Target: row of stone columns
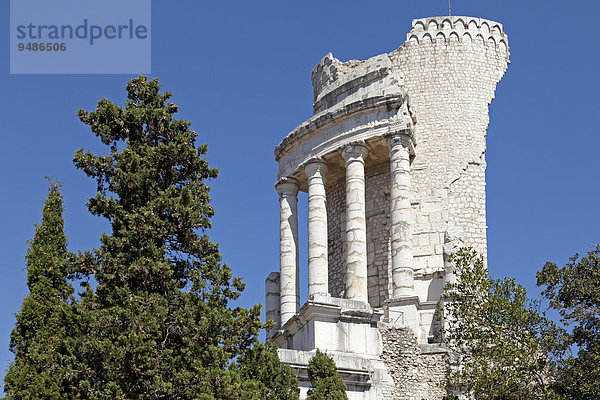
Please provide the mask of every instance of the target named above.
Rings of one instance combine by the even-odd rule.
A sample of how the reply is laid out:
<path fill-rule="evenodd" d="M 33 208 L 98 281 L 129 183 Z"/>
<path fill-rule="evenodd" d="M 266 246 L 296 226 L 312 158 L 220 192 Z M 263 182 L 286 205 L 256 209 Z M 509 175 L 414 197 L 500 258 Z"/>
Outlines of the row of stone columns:
<path fill-rule="evenodd" d="M 410 148 L 413 142 L 407 131 L 389 136 L 391 175 L 391 242 L 393 293 L 393 298 L 413 295 L 414 282 L 412 265 L 410 191 Z M 346 145 L 342 151 L 346 166 L 346 240 L 347 248 L 345 294 L 346 298 L 368 302 L 365 188 L 365 159 L 369 151 L 364 143 L 359 142 Z M 326 191 L 327 166 L 323 159 L 317 158 L 307 163 L 304 170 L 308 179 L 308 293 L 309 299 L 318 294 L 328 295 L 328 249 Z M 298 282 L 299 268 L 298 249 L 297 182 L 291 178 L 283 178 L 275 185 L 280 197 L 280 275 L 281 327 L 299 310 L 299 291 Z"/>

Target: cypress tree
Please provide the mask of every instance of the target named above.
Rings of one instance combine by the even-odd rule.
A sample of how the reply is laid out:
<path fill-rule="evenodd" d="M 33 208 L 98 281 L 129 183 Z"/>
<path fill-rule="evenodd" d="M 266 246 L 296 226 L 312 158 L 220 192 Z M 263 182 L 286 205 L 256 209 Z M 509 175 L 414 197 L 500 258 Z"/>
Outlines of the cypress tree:
<path fill-rule="evenodd" d="M 298 381 L 296 377 L 289 366 L 280 362 L 278 357 L 277 350 L 272 344 L 257 344 L 250 350 L 240 357 L 239 361 L 241 378 L 245 383 L 245 389 L 246 393 L 252 393 L 253 399 L 260 400 L 299 400 L 299 391 Z"/>
<path fill-rule="evenodd" d="M 308 395 L 307 400 L 347 400 L 346 387 L 338 373 L 335 363 L 332 358 L 323 353 L 318 348 L 315 356 L 312 357 L 308 365 L 308 375 L 312 385 L 312 388 L 308 390 Z"/>
<path fill-rule="evenodd" d="M 92 252 L 80 253 L 74 261 L 74 267 L 80 276 L 93 278 L 94 285 L 87 285 L 81 301 L 81 313 L 86 330 L 80 349 L 88 369 L 87 379 L 80 381 L 80 395 L 85 398 L 138 399 L 224 399 L 257 398 L 256 385 L 249 385 L 235 360 L 240 359 L 258 344 L 257 333 L 264 327 L 260 320 L 260 305 L 251 308 L 231 307 L 230 302 L 239 297 L 244 285 L 222 261 L 218 247 L 207 236 L 214 210 L 210 203 L 208 181 L 217 177 L 217 170 L 209 167 L 205 157 L 207 145 L 196 145 L 197 132 L 190 130 L 190 122 L 175 118 L 178 107 L 170 101 L 171 93 L 161 93 L 159 82 L 142 76 L 127 83 L 127 102 L 123 108 L 102 98 L 93 112 L 79 111 L 79 117 L 108 148 L 108 155 L 97 155 L 79 149 L 74 156 L 74 164 L 97 182 L 98 192 L 88 203 L 89 212 L 109 220 L 113 233 L 101 236 L 101 246 Z"/>
<path fill-rule="evenodd" d="M 67 278 L 67 239 L 64 232 L 62 197 L 59 184 L 51 180 L 48 197 L 43 208 L 41 224 L 36 226 L 34 237 L 30 242 L 26 255 L 28 296 L 24 300 L 20 311 L 16 316 L 16 325 L 11 335 L 10 349 L 16 356 L 5 377 L 5 391 L 9 399 L 73 399 L 73 389 L 77 381 L 78 367 L 75 362 L 74 347 L 74 340 L 76 336 L 77 320 L 73 305 L 73 289 Z"/>

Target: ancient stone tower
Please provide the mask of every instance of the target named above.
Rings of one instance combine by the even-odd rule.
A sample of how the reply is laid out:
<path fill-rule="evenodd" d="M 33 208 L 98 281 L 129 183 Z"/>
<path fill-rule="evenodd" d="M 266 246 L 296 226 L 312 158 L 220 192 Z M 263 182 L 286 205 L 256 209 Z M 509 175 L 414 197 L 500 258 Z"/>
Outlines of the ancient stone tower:
<path fill-rule="evenodd" d="M 488 107 L 509 62 L 507 38 L 500 23 L 473 17 L 437 17 L 414 20 L 406 42 L 397 50 L 362 61 L 353 60 L 343 63 L 328 53 L 311 72 L 314 91 L 314 115 L 287 135 L 274 151 L 279 167 L 276 189 L 280 197 L 280 272 L 272 272 L 266 280 L 266 316 L 277 324 L 267 335 L 280 349 L 280 358 L 292 366 L 300 379 L 303 398 L 309 385 L 306 374 L 307 362 L 318 348 L 333 356 L 352 399 L 441 399 L 444 393 L 439 386 L 445 371 L 445 350 L 435 343 L 439 318 L 433 317 L 439 305 L 444 283 L 453 277 L 445 260 L 454 249 L 469 245 L 486 255 L 485 175 L 486 132 L 489 120 Z M 297 191 L 308 192 L 308 265 L 299 265 Z M 298 282 L 299 272 L 308 273 L 308 301 L 300 305 Z"/>

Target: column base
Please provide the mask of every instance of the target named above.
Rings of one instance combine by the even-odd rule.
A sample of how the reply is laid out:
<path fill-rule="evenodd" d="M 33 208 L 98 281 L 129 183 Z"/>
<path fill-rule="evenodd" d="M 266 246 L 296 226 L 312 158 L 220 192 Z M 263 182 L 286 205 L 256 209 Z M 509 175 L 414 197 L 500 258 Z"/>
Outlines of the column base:
<path fill-rule="evenodd" d="M 329 298 L 330 300 L 332 298 L 330 294 L 328 293 L 316 293 L 312 294 L 309 294 L 308 296 L 308 300 L 311 301 L 321 301 L 329 302 Z"/>
<path fill-rule="evenodd" d="M 414 332 L 417 325 L 417 312 L 420 305 L 419 296 L 403 296 L 386 300 L 385 305 L 385 311 L 384 315 L 387 321 L 387 323 L 396 328 L 406 328 L 404 327 L 412 328 Z"/>
<path fill-rule="evenodd" d="M 307 351 L 312 351 L 318 348 L 323 351 L 333 351 L 369 355 L 378 355 L 381 351 L 381 340 L 377 327 L 377 323 L 381 318 L 384 312 L 380 309 L 374 309 L 365 301 L 346 299 L 332 297 L 327 294 L 314 294 L 301 308 L 298 314 L 294 316 L 282 326 L 280 330 L 274 334 L 271 340 L 280 348 Z"/>
<path fill-rule="evenodd" d="M 425 344 L 435 341 L 438 330 L 434 323 L 435 313 L 439 303 L 432 301 L 421 302 L 418 296 L 404 296 L 386 300 L 385 304 L 384 321 L 389 325 L 396 328 L 407 328 L 411 329 L 416 337 L 419 344 Z"/>

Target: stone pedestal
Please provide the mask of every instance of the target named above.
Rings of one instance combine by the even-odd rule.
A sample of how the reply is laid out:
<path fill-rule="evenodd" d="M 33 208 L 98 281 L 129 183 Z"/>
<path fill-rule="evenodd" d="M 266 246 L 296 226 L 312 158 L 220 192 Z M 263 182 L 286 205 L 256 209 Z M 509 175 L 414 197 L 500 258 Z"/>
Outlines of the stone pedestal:
<path fill-rule="evenodd" d="M 387 394 L 393 392 L 394 383 L 388 372 L 386 364 L 378 357 L 339 353 L 328 351 L 327 355 L 333 358 L 340 376 L 347 389 L 348 400 L 378 400 L 385 399 Z M 311 387 L 307 369 L 309 360 L 316 354 L 316 350 L 310 351 L 302 351 L 283 349 L 278 349 L 280 360 L 290 366 L 299 380 L 300 392 L 300 398 L 305 399 L 308 391 Z"/>
<path fill-rule="evenodd" d="M 301 398 L 306 398 L 306 393 L 310 386 L 307 371 L 308 362 L 315 354 L 318 349 L 333 357 L 339 373 L 347 387 L 348 400 L 377 400 L 385 398 L 385 394 L 393 390 L 394 383 L 380 357 L 383 351 L 381 336 L 378 325 L 384 311 L 371 308 L 368 303 L 362 301 L 337 298 L 316 294 L 300 310 L 298 314 L 290 319 L 272 339 L 279 349 L 280 359 L 291 367 L 299 379 L 301 391 Z"/>
<path fill-rule="evenodd" d="M 390 327 L 409 329 L 414 335 L 419 344 L 425 344 L 437 340 L 438 326 L 435 320 L 435 315 L 439 302 L 435 301 L 420 301 L 419 296 L 408 296 L 399 298 L 386 300 L 384 319 Z"/>
<path fill-rule="evenodd" d="M 390 299 L 386 301 L 386 309 L 385 316 L 388 323 L 392 326 L 398 328 L 410 328 L 414 331 L 418 324 L 418 316 L 419 300 L 418 296 L 409 296 L 400 298 Z"/>
<path fill-rule="evenodd" d="M 291 318 L 273 338 L 274 343 L 281 348 L 309 351 L 317 349 L 328 351 L 369 355 L 376 355 L 381 353 L 381 340 L 376 325 L 383 314 L 383 310 L 374 310 L 366 302 L 355 300 L 335 298 L 326 295 L 316 294 L 303 305 L 298 314 Z"/>

